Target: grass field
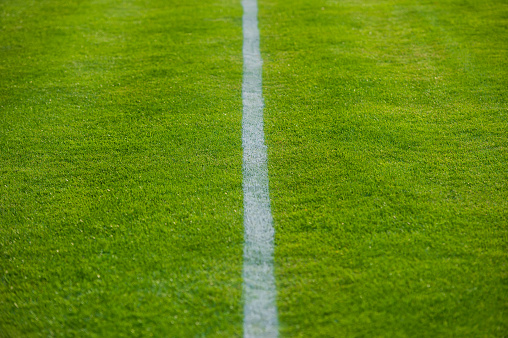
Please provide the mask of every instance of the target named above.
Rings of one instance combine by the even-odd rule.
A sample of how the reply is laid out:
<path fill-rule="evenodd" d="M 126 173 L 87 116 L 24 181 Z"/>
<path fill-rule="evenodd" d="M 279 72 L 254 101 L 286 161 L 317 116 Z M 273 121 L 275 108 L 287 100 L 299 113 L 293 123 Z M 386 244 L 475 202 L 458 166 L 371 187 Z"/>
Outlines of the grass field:
<path fill-rule="evenodd" d="M 1 241 L 0 326 L 4 335 L 21 336 L 168 336 L 189 336 L 204 334 L 238 335 L 242 332 L 241 280 L 242 260 L 241 92 L 242 62 L 241 7 L 233 1 L 56 1 L 2 1 L 1 6 L 1 76 L 0 173 Z"/>
<path fill-rule="evenodd" d="M 276 228 L 276 265 L 282 333 L 288 336 L 476 336 L 504 336 L 508 333 L 507 273 L 508 185 L 508 3 L 500 1 L 281 1 L 263 0 L 260 17 L 265 63 L 265 92 L 272 198 Z"/>
<path fill-rule="evenodd" d="M 242 12 L 240 0 L 4 0 L 0 2 L 0 337 L 67 336 L 140 336 L 175 337 L 243 335 L 242 256 L 243 251 L 241 114 L 242 58 Z M 276 232 L 275 263 L 281 336 L 504 337 L 508 331 L 508 5 L 504 0 L 343 0 L 259 0 L 259 19 L 264 67 L 265 131 L 268 146 L 271 199 Z"/>

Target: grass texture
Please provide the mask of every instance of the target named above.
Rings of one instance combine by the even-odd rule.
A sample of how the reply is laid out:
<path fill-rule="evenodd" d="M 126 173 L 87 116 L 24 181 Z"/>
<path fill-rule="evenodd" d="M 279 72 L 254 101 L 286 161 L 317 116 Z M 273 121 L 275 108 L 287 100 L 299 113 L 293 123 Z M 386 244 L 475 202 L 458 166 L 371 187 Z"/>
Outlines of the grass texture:
<path fill-rule="evenodd" d="M 241 120 L 242 42 L 240 1 L 225 0 L 25 0 L 0 1 L 0 337 L 69 336 L 103 337 L 112 336 L 240 336 L 242 332 L 242 177 Z M 508 333 L 508 119 L 508 6 L 505 1 L 429 0 L 260 0 L 261 47 L 264 60 L 265 117 L 272 202 L 276 229 L 276 270 L 281 336 L 386 337 L 500 337 Z"/>
<path fill-rule="evenodd" d="M 103 337 L 108 336 L 234 336 L 242 333 L 241 277 L 242 263 L 241 85 L 242 71 L 241 6 L 236 1 L 118 0 L 60 0 L 30 1 L 4 0 L 0 5 L 0 337 L 59 336 Z"/>
<path fill-rule="evenodd" d="M 508 110 L 508 4 L 504 1 L 447 0 L 440 1 L 388 0 L 298 0 L 294 1 L 260 0 L 260 19 L 264 68 L 265 121 L 267 131 L 271 193 L 276 232 L 276 276 L 278 284 L 278 302 L 282 335 L 292 337 L 503 337 L 508 331 Z"/>

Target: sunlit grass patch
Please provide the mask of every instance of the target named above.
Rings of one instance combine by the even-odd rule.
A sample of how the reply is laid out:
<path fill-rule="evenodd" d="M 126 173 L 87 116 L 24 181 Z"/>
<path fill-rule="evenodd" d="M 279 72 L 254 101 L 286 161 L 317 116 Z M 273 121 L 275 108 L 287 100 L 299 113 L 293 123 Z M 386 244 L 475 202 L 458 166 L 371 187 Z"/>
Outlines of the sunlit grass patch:
<path fill-rule="evenodd" d="M 242 332 L 241 279 L 242 256 L 241 125 L 241 6 L 235 2 L 121 1 L 3 1 L 0 5 L 0 115 L 0 335 L 15 336 L 131 336 L 238 335 Z"/>
<path fill-rule="evenodd" d="M 265 63 L 264 84 L 272 195 L 276 232 L 276 267 L 279 292 L 279 311 L 283 334 L 294 336 L 429 336 L 471 335 L 502 336 L 506 330 L 507 190 L 507 54 L 506 5 L 498 1 L 485 2 L 461 1 L 422 2 L 408 1 L 261 1 L 260 21 Z"/>

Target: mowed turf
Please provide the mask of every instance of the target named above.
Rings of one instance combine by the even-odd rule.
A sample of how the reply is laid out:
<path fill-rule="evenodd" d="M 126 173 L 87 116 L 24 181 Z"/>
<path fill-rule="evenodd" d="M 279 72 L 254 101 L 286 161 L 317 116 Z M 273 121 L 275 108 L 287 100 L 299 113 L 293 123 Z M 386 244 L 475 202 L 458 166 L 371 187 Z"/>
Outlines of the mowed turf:
<path fill-rule="evenodd" d="M 242 40 L 240 2 L 228 0 L 202 1 L 151 0 L 39 1 L 3 0 L 0 7 L 0 336 L 237 336 L 242 334 L 242 263 L 241 118 Z M 502 1 L 381 1 L 260 0 L 261 47 L 264 60 L 264 88 L 270 183 L 276 230 L 276 270 L 281 336 L 503 336 L 508 330 L 508 235 L 508 103 L 508 5 Z"/>
<path fill-rule="evenodd" d="M 502 337 L 508 332 L 508 235 L 508 4 L 504 1 L 445 0 L 441 1 L 383 0 L 322 1 L 318 0 L 260 0 L 261 47 L 264 59 L 265 122 L 269 156 L 270 186 L 276 233 L 276 272 L 281 332 L 283 336 L 448 337 Z"/>
<path fill-rule="evenodd" d="M 241 5 L 235 1 L 109 0 L 64 0 L 30 1 L 4 0 L 0 7 L 0 336 L 24 337 L 37 336 L 223 336 L 241 335 L 242 329 L 242 203 L 241 96 L 242 58 Z"/>

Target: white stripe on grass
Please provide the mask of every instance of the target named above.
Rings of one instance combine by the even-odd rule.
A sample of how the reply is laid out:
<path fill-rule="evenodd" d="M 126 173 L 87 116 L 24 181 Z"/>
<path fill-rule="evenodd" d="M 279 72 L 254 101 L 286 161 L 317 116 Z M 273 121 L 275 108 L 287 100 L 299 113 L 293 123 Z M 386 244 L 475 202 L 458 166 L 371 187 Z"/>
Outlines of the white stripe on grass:
<path fill-rule="evenodd" d="M 276 291 L 273 262 L 274 232 L 270 203 L 268 181 L 267 154 L 266 147 L 264 143 L 263 118 L 262 75 L 262 61 L 259 46 L 259 34 L 257 16 L 257 0 L 242 0 L 243 12 L 243 60 L 244 58 L 242 95 L 243 103 L 243 118 L 242 123 L 244 214 L 244 230 L 245 234 L 243 276 L 244 306 L 244 337 L 278 337 L 278 323 L 276 303 Z"/>

